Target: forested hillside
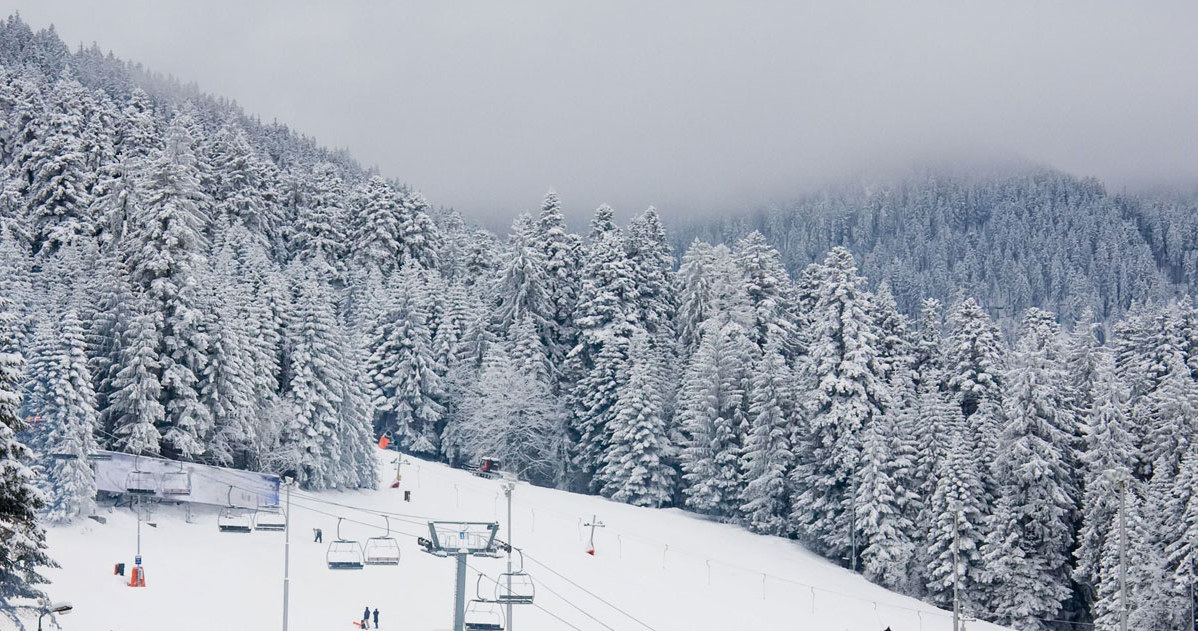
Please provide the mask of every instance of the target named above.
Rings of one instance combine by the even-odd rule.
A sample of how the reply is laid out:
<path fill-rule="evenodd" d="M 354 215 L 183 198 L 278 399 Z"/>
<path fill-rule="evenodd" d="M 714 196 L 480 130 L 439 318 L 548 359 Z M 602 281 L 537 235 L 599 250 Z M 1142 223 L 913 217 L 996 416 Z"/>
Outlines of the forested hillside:
<path fill-rule="evenodd" d="M 1100 182 L 1032 168 L 982 176 L 924 173 L 900 180 L 856 188 L 840 187 L 765 211 L 684 225 L 674 234 L 674 246 L 685 246 L 694 238 L 730 244 L 755 229 L 780 251 L 784 264 L 793 272 L 820 260 L 831 247 L 847 246 L 859 260 L 863 272 L 876 282 L 887 281 L 903 313 L 917 314 L 921 300 L 931 296 L 947 303 L 960 295 L 975 296 L 993 316 L 1013 323 L 1024 310 L 1034 306 L 1057 312 L 1066 323 L 1076 322 L 1088 309 L 1104 321 L 1113 321 L 1135 302 L 1161 301 L 1198 290 L 1198 198 L 1176 195 L 1142 197 L 1110 194 Z"/>
<path fill-rule="evenodd" d="M 456 462 L 492 455 L 526 479 L 644 506 L 678 506 L 763 533 L 793 538 L 886 586 L 944 606 L 952 600 L 953 552 L 957 550 L 966 612 L 1021 629 L 1049 629 L 1092 620 L 1105 630 L 1116 620 L 1117 491 L 1127 483 L 1134 629 L 1182 628 L 1198 550 L 1198 311 L 1188 298 L 1165 299 L 1196 281 L 1193 214 L 1180 202 L 1110 197 L 1098 183 L 1048 173 L 975 181 L 933 178 L 862 193 L 811 198 L 809 214 L 780 213 L 728 225 L 678 250 L 652 207 L 621 226 L 606 205 L 596 210 L 586 235 L 570 234 L 554 192 L 500 238 L 470 226 L 454 212 L 433 209 L 417 191 L 367 171 L 281 126 L 261 124 L 232 105 L 87 48 L 72 54 L 54 35 L 9 18 L 0 31 L 0 454 L 0 532 L 22 532 L 0 576 L 0 599 L 22 598 L 39 563 L 31 506 L 53 521 L 68 521 L 95 510 L 88 453 L 100 447 L 295 475 L 309 489 L 369 487 L 377 478 L 368 445 L 387 434 L 405 451 Z M 988 310 L 1001 306 L 1013 332 L 1005 336 Z M 1109 321 L 1110 336 L 1096 335 L 1098 321 Z"/>

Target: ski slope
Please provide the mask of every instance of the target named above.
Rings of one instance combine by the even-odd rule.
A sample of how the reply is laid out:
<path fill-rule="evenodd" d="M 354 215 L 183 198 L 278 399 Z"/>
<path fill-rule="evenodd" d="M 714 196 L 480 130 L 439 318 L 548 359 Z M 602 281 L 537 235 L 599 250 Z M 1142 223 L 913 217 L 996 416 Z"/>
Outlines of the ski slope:
<path fill-rule="evenodd" d="M 713 631 L 768 629 L 872 631 L 950 631 L 951 614 L 880 588 L 784 539 L 755 535 L 733 526 L 709 522 L 682 511 L 637 508 L 598 498 L 519 484 L 513 495 L 513 543 L 527 552 L 526 568 L 538 584 L 535 605 L 514 606 L 514 628 L 523 631 L 600 630 Z M 381 628 L 428 631 L 451 628 L 455 562 L 421 552 L 414 537 L 428 535 L 424 518 L 501 521 L 500 539 L 509 539 L 501 483 L 414 458 L 405 467 L 400 489 L 386 488 L 394 474 L 395 452 L 379 452 L 384 487 L 376 491 L 292 493 L 290 564 L 290 629 L 297 631 L 353 631 L 365 605 L 379 608 Z M 152 517 L 156 527 L 142 526 L 142 552 L 148 587 L 132 589 L 112 573 L 114 562 L 133 563 L 138 519 L 130 509 L 101 509 L 107 524 L 87 520 L 48 531 L 50 554 L 62 567 L 47 572 L 51 599 L 72 601 L 76 611 L 59 619 L 63 629 L 78 631 L 205 631 L 281 629 L 283 590 L 284 532 L 220 533 L 215 510 L 194 510 L 190 524 L 181 506 L 159 506 Z M 391 518 L 392 533 L 403 549 L 399 566 L 368 566 L 362 570 L 328 570 L 325 561 L 327 544 L 336 537 L 337 516 L 344 517 L 342 536 L 360 540 L 383 534 L 384 520 L 370 510 L 409 515 Z M 472 558 L 467 590 L 474 592 L 477 570 L 497 578 L 505 560 Z M 595 532 L 595 556 L 586 554 L 591 516 L 605 524 Z M 313 543 L 313 529 L 323 528 L 325 544 Z M 1000 628 L 970 621 L 969 631 Z M 403 489 L 412 491 L 412 502 L 402 501 Z"/>

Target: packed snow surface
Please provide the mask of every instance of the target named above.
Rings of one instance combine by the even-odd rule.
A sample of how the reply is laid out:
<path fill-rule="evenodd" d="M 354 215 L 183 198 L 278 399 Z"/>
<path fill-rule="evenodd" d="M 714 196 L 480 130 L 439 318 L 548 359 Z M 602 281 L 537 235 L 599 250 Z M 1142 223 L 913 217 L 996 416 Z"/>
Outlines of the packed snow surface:
<path fill-rule="evenodd" d="M 598 630 L 718 631 L 760 629 L 950 631 L 951 614 L 874 585 L 785 539 L 755 535 L 735 526 L 709 522 L 682 511 L 638 508 L 593 497 L 519 484 L 513 494 L 513 544 L 526 550 L 525 568 L 536 581 L 535 605 L 514 606 L 513 628 L 521 631 Z M 427 536 L 427 519 L 501 521 L 500 539 L 509 539 L 501 482 L 414 458 L 404 465 L 402 487 L 392 490 L 396 454 L 379 451 L 383 480 L 379 491 L 292 493 L 289 630 L 298 631 L 354 630 L 365 606 L 379 609 L 381 629 L 430 630 L 451 628 L 455 561 L 427 555 L 416 545 L 416 536 Z M 129 508 L 101 509 L 107 524 L 87 520 L 48 531 L 49 552 L 62 567 L 46 573 L 53 583 L 46 589 L 54 600 L 71 600 L 76 611 L 58 619 L 63 629 L 83 631 L 199 631 L 282 628 L 284 532 L 220 533 L 215 509 L 194 509 L 190 524 L 182 507 L 158 506 L 151 518 L 157 527 L 141 526 L 141 544 L 147 587 L 131 588 L 112 572 L 115 562 L 133 563 L 138 519 Z M 337 516 L 343 517 L 341 536 L 361 541 L 384 534 L 384 520 L 372 511 L 391 512 L 391 531 L 403 550 L 399 566 L 369 566 L 362 570 L 329 570 L 326 565 L 326 546 L 337 537 Z M 475 592 L 477 571 L 496 578 L 504 569 L 505 559 L 472 558 L 467 591 Z M 585 525 L 595 517 L 605 525 L 594 532 L 595 556 L 586 554 L 591 530 Z M 1000 628 L 980 622 L 968 622 L 970 631 Z M 323 528 L 324 544 L 313 543 L 313 528 Z M 492 597 L 495 584 L 482 580 L 484 596 Z M 403 490 L 411 491 L 411 502 L 403 502 Z"/>

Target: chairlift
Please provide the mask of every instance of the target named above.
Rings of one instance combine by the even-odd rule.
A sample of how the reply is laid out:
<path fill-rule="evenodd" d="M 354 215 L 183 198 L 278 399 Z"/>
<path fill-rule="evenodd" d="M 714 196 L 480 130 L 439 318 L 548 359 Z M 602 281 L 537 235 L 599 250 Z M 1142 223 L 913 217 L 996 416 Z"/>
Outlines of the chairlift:
<path fill-rule="evenodd" d="M 365 564 L 370 565 L 398 565 L 400 560 L 400 549 L 396 540 L 390 536 L 389 518 L 384 516 L 387 526 L 386 535 L 378 537 L 372 537 L 367 540 L 364 548 Z"/>
<path fill-rule="evenodd" d="M 191 494 L 192 489 L 190 472 L 184 470 L 182 462 L 179 462 L 179 471 L 166 472 L 162 476 L 162 494 L 167 495 L 178 496 Z"/>
<path fill-rule="evenodd" d="M 229 532 L 248 533 L 252 531 L 253 527 L 253 520 L 251 514 L 245 509 L 235 507 L 232 502 L 231 495 L 233 488 L 230 484 L 228 494 L 228 506 L 222 509 L 218 517 L 218 527 L 220 532 Z"/>
<path fill-rule="evenodd" d="M 329 569 L 364 569 L 364 563 L 362 547 L 357 541 L 344 539 L 340 532 L 342 518 L 338 518 L 337 531 L 337 540 L 331 543 L 326 554 L 326 561 Z"/>
<path fill-rule="evenodd" d="M 495 600 L 502 603 L 519 604 L 532 604 L 535 596 L 535 586 L 531 576 L 524 569 L 524 563 L 522 551 L 517 548 L 513 548 L 519 555 L 519 565 L 514 571 L 501 573 L 496 583 L 495 594 Z"/>
<path fill-rule="evenodd" d="M 476 598 L 467 603 L 464 612 L 464 631 L 503 631 L 505 627 L 505 619 L 503 611 L 503 604 L 495 600 L 487 600 L 481 596 L 481 583 L 485 575 L 479 574 L 476 586 Z"/>
<path fill-rule="evenodd" d="M 260 506 L 254 517 L 254 529 L 261 531 L 283 531 L 286 527 L 286 515 L 278 506 Z"/>
<path fill-rule="evenodd" d="M 157 477 L 151 472 L 140 470 L 139 458 L 135 458 L 134 469 L 127 474 L 125 482 L 126 492 L 133 495 L 155 495 L 158 490 Z"/>

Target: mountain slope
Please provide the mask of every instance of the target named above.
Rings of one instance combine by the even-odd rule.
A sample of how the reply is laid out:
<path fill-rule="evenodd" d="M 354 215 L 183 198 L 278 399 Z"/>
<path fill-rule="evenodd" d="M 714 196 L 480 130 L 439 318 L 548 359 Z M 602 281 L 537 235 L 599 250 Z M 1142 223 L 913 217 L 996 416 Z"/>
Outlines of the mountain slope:
<path fill-rule="evenodd" d="M 521 484 L 513 499 L 514 542 L 527 552 L 526 568 L 537 583 L 536 605 L 515 608 L 514 622 L 521 631 L 580 629 L 704 630 L 793 628 L 877 631 L 884 628 L 934 631 L 951 629 L 951 615 L 916 600 L 891 593 L 785 539 L 753 535 L 733 526 L 707 522 L 677 510 L 652 510 Z M 190 524 L 179 507 L 158 507 L 153 518 L 158 527 L 142 527 L 142 547 L 148 587 L 132 589 L 111 573 L 114 562 L 133 562 L 137 521 L 130 509 L 108 509 L 106 525 L 87 520 L 49 532 L 50 552 L 63 567 L 50 573 L 52 598 L 72 600 L 76 612 L 59 620 L 65 630 L 115 629 L 134 631 L 279 628 L 282 597 L 283 533 L 222 534 L 217 531 L 215 511 L 196 511 Z M 346 517 L 341 534 L 361 540 L 382 534 L 383 518 L 348 506 L 447 519 L 504 520 L 505 506 L 499 482 L 481 479 L 439 464 L 412 459 L 400 490 L 292 494 L 290 630 L 350 629 L 366 605 L 380 609 L 381 628 L 440 629 L 451 627 L 453 562 L 419 552 L 414 538 L 427 533 L 419 517 L 392 517 L 392 532 L 403 550 L 400 566 L 334 571 L 325 568 L 326 543 L 336 537 L 336 515 Z M 502 570 L 502 559 L 472 559 L 470 565 L 496 577 Z M 595 556 L 585 554 L 592 515 L 606 524 L 595 533 Z M 605 605 L 565 579 L 594 592 L 632 617 Z M 393 452 L 379 452 L 383 470 L 393 471 Z M 311 541 L 314 527 L 324 528 L 325 545 Z M 970 629 L 999 629 L 984 623 L 970 623 Z M 475 590 L 475 571 L 468 575 L 468 592 Z M 412 491 L 412 503 L 402 502 L 402 490 Z"/>

